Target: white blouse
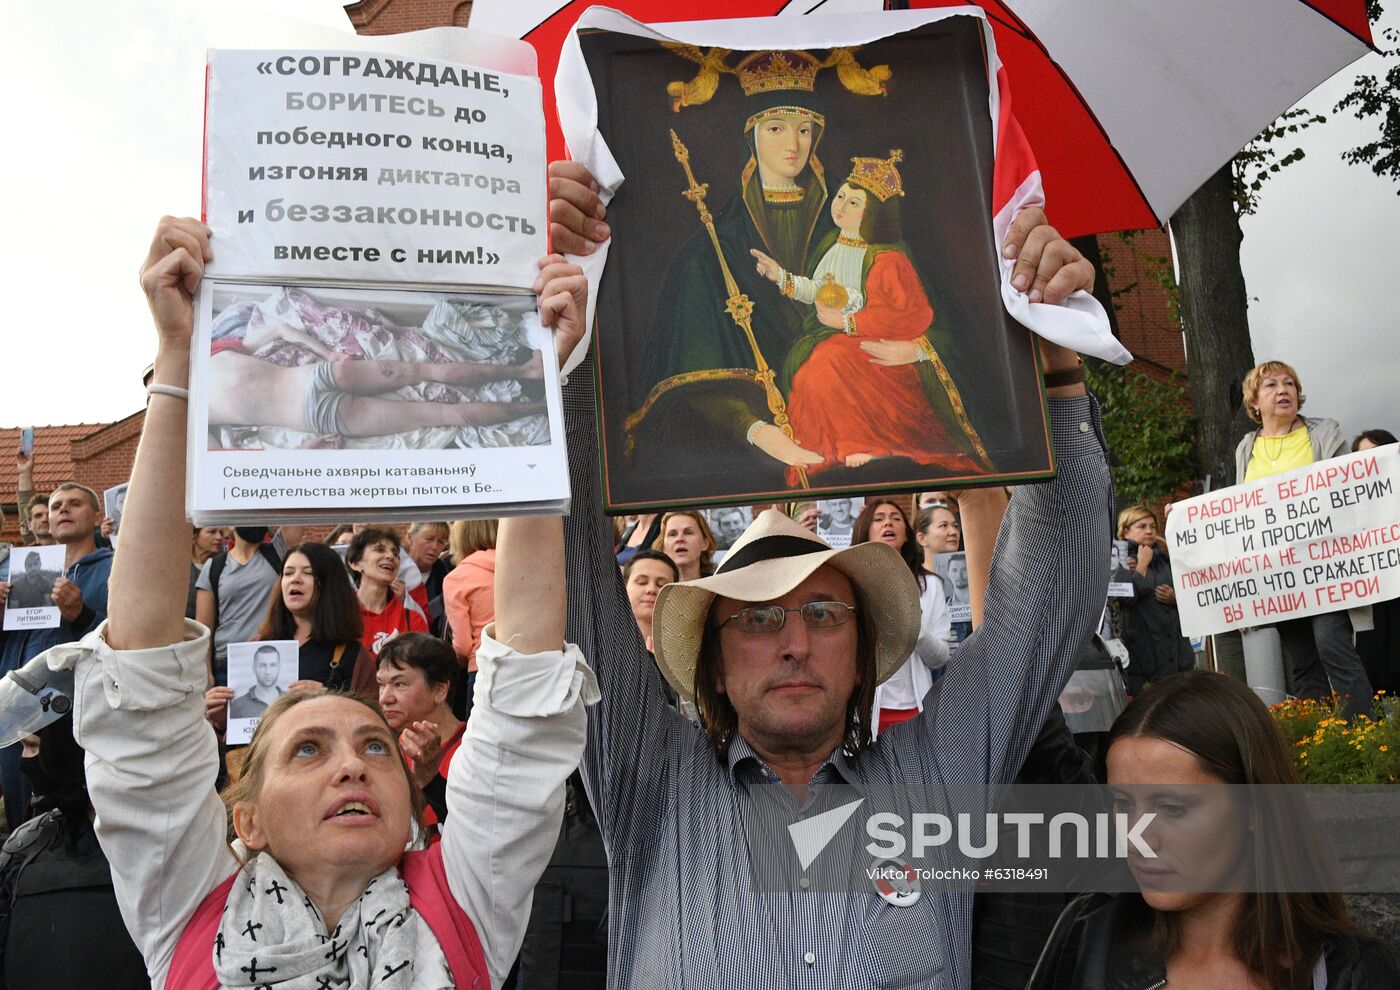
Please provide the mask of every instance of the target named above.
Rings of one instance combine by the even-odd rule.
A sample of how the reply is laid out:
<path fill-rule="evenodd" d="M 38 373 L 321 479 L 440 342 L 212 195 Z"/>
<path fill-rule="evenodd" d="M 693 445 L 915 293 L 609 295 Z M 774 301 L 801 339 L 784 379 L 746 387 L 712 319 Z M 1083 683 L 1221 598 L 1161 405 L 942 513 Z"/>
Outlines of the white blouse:
<path fill-rule="evenodd" d="M 933 682 L 932 671 L 943 667 L 948 662 L 951 621 L 941 582 L 936 575 L 925 575 L 925 586 L 920 596 L 921 614 L 920 633 L 913 654 L 883 683 L 876 688 L 872 721 L 872 739 L 878 734 L 878 713 L 882 708 L 923 710 L 923 700 Z"/>

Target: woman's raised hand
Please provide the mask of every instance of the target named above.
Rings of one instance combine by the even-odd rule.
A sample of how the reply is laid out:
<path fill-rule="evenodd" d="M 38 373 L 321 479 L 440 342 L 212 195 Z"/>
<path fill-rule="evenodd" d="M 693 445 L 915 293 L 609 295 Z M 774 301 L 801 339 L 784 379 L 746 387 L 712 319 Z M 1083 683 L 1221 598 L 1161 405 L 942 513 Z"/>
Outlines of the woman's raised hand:
<path fill-rule="evenodd" d="M 539 260 L 540 274 L 532 287 L 537 294 L 541 323 L 554 331 L 554 338 L 559 365 L 563 367 L 575 347 L 583 337 L 586 315 L 588 284 L 581 268 L 566 261 L 562 255 L 552 254 Z"/>
<path fill-rule="evenodd" d="M 166 216 L 160 221 L 147 256 L 141 267 L 140 280 L 156 325 L 159 341 L 162 347 L 187 350 L 193 330 L 193 297 L 208 262 L 212 260 L 209 228 L 193 218 L 177 218 Z"/>

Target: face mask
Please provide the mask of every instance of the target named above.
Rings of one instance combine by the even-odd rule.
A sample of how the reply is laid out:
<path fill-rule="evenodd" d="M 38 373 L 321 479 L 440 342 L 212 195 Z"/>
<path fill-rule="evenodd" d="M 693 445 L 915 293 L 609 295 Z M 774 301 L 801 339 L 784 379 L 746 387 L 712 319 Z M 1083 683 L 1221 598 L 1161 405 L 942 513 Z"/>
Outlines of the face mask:
<path fill-rule="evenodd" d="M 52 776 L 42 767 L 39 755 L 30 757 L 22 757 L 20 763 L 22 772 L 29 781 L 33 797 L 37 799 L 62 789 L 63 784 Z"/>
<path fill-rule="evenodd" d="M 268 534 L 268 527 L 235 527 L 236 534 L 245 541 L 255 544 L 259 544 L 263 542 Z"/>

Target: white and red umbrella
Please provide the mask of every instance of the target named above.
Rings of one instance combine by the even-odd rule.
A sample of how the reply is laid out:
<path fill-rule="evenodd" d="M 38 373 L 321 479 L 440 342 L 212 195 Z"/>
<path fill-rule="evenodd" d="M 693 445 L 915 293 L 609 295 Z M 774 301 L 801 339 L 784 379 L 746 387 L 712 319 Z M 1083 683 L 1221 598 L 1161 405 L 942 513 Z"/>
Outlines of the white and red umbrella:
<path fill-rule="evenodd" d="M 1271 121 L 1323 81 L 1372 49 L 1363 0 L 982 0 L 1014 95 L 1016 114 L 1035 153 L 1055 223 L 1067 236 L 1160 226 L 1193 191 Z M 552 106 L 552 78 L 564 37 L 590 3 L 579 0 L 475 0 L 471 26 L 531 40 L 539 53 L 548 102 Z M 616 0 L 608 5 L 643 22 L 881 10 L 882 0 Z M 912 8 L 966 6 L 953 0 L 912 0 Z M 563 153 L 557 127 L 551 119 L 551 151 Z"/>

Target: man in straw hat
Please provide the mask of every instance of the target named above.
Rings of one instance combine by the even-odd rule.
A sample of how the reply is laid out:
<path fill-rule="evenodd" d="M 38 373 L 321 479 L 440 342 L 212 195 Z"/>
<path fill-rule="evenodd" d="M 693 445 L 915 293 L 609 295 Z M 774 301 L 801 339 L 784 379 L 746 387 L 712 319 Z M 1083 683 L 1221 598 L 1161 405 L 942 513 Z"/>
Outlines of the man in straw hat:
<path fill-rule="evenodd" d="M 756 520 L 712 576 L 663 588 L 654 615 L 655 664 L 639 637 L 611 555 L 612 527 L 599 511 L 593 370 L 586 359 L 564 387 L 575 510 L 566 523 L 570 640 L 579 643 L 602 684 L 602 702 L 591 711 L 583 774 L 608 847 L 610 868 L 609 979 L 612 987 L 969 987 L 972 890 L 911 880 L 903 861 L 872 877 L 866 822 L 875 813 L 976 812 L 949 791 L 1009 782 L 1017 772 L 1103 606 L 1111 488 L 1097 410 L 1084 393 L 1082 366 L 1072 352 L 1043 343 L 1058 475 L 1054 481 L 1017 489 L 1002 525 L 986 601 L 986 620 L 926 697 L 923 714 L 870 741 L 867 719 L 875 686 L 911 654 L 918 627 L 917 589 L 907 565 L 883 543 L 834 550 L 807 529 L 773 510 Z M 1016 220 L 1006 246 L 1024 283 L 1053 304 L 1092 284 L 1092 268 L 1033 210 Z M 586 170 L 571 163 L 552 165 L 551 237 L 556 247 L 576 251 L 604 213 Z M 697 704 L 702 724 L 693 724 L 667 703 L 662 676 L 684 700 Z M 798 848 L 804 822 L 838 824 L 825 843 Z M 979 492 L 963 499 L 964 523 L 978 529 Z"/>

